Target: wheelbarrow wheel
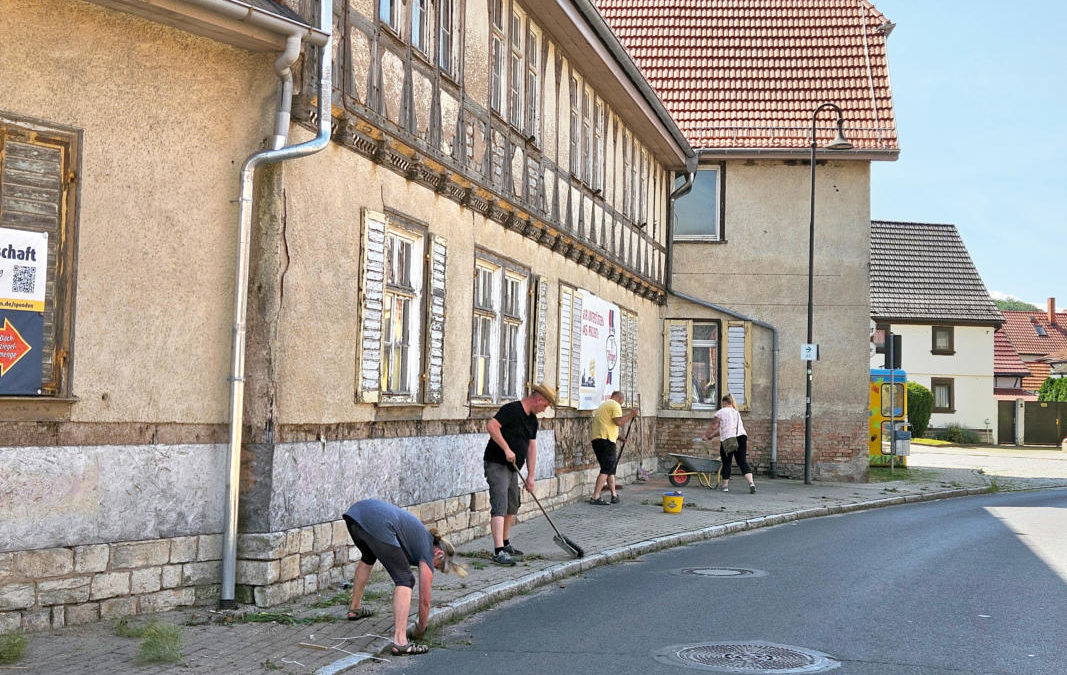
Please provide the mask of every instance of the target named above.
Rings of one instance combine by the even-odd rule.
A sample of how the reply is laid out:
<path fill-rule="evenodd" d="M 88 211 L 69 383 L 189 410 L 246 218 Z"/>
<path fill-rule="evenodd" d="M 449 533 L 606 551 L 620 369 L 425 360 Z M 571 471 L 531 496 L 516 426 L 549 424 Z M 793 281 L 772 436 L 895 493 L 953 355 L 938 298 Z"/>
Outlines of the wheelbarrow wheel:
<path fill-rule="evenodd" d="M 676 487 L 682 487 L 688 484 L 690 479 L 690 476 L 680 464 L 668 472 L 667 478 L 670 484 Z"/>

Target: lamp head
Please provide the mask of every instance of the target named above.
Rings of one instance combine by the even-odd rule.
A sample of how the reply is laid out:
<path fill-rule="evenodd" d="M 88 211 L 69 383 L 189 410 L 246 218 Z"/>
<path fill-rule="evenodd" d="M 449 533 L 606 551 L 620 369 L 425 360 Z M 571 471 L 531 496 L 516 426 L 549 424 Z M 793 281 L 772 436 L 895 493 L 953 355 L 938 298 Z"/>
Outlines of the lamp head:
<path fill-rule="evenodd" d="M 837 124 L 837 129 L 834 138 L 824 147 L 829 150 L 843 150 L 852 149 L 853 145 L 846 139 L 843 133 L 843 119 L 839 118 Z"/>

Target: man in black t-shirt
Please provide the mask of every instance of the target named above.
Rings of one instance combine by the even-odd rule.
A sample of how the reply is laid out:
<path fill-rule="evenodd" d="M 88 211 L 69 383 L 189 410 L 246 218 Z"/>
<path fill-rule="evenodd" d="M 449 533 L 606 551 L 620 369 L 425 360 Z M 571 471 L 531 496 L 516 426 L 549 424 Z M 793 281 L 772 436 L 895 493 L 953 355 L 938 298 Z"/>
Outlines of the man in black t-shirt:
<path fill-rule="evenodd" d="M 527 465 L 525 484 L 527 490 L 533 491 L 536 460 L 536 436 L 538 429 L 537 414 L 556 404 L 556 391 L 543 384 L 535 384 L 528 395 L 520 400 L 503 405 L 485 427 L 490 437 L 483 455 L 485 474 L 489 487 L 491 515 L 491 530 L 494 542 L 493 562 L 502 565 L 516 565 L 514 558 L 523 554 L 512 546 L 509 539 L 510 530 L 521 503 L 521 491 L 518 481 L 519 474 L 515 470 Z"/>

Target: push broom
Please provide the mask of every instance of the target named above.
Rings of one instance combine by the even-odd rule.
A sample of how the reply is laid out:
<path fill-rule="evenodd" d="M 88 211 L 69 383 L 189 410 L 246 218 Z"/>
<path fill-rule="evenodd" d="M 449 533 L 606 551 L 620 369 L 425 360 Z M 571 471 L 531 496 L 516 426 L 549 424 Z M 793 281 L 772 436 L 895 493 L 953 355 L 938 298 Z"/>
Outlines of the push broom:
<path fill-rule="evenodd" d="M 585 555 L 582 547 L 561 533 L 552 520 L 532 490 L 527 490 L 544 515 L 549 524 L 556 533 L 552 540 L 569 555 L 574 558 L 581 558 Z M 521 477 L 522 475 L 512 461 L 511 467 Z"/>

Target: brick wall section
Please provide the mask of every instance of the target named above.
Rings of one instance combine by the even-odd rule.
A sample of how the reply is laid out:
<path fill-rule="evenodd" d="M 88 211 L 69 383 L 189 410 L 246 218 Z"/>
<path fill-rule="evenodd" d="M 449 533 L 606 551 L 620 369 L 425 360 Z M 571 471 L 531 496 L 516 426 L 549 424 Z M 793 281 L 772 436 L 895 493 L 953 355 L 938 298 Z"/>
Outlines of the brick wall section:
<path fill-rule="evenodd" d="M 821 417 L 812 423 L 812 479 L 842 481 L 864 481 L 867 477 L 868 452 L 867 445 L 867 416 L 862 414 L 836 418 Z M 659 471 L 669 470 L 674 464 L 667 453 L 717 456 L 718 448 L 695 443 L 694 439 L 702 436 L 707 426 L 707 420 L 684 418 L 662 418 L 657 421 L 656 450 L 660 457 Z M 805 434 L 803 418 L 778 421 L 777 477 L 798 479 L 803 477 Z M 770 469 L 771 449 L 770 437 L 771 427 L 770 419 L 751 419 L 747 415 L 742 417 L 748 436 L 748 461 L 756 474 L 766 474 Z"/>

